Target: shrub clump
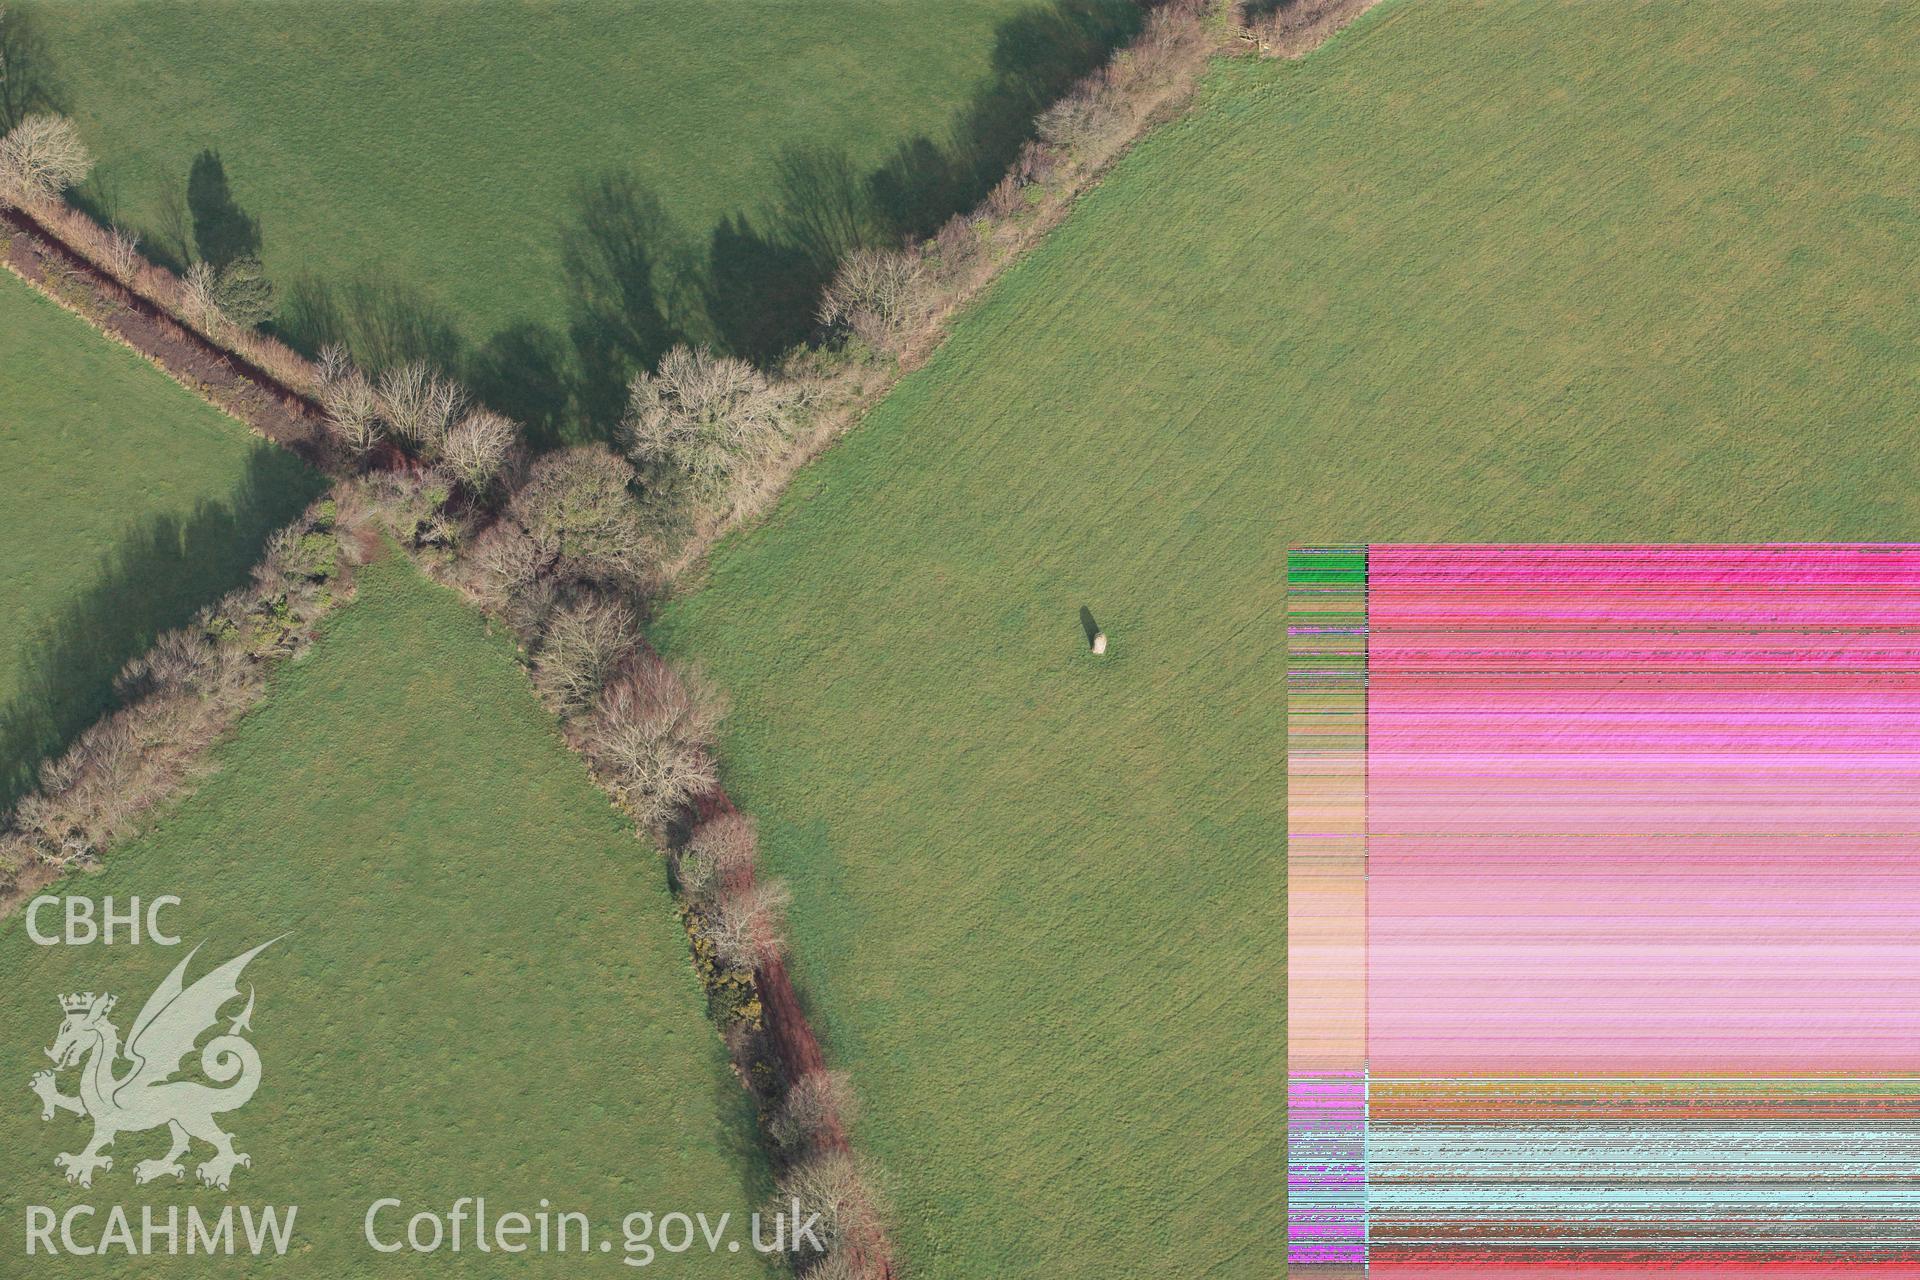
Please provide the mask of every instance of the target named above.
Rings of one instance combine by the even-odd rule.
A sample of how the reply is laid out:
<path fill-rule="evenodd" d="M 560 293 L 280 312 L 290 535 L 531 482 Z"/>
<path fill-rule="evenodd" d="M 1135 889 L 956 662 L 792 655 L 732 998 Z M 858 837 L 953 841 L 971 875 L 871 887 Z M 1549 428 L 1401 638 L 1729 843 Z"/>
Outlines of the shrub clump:
<path fill-rule="evenodd" d="M 786 1152 L 802 1152 L 838 1135 L 857 1113 L 857 1104 L 849 1078 L 845 1072 L 819 1070 L 807 1073 L 792 1083 L 767 1126 L 770 1134 Z"/>
<path fill-rule="evenodd" d="M 549 574 L 554 557 L 519 525 L 502 520 L 481 534 L 467 549 L 461 564 L 460 582 L 485 607 L 502 618 L 524 640 L 535 642 L 559 601 L 560 587 Z"/>
<path fill-rule="evenodd" d="M 231 323 L 247 329 L 257 328 L 272 318 L 274 311 L 274 290 L 259 259 L 251 256 L 242 256 L 222 266 L 216 274 L 212 286 L 216 310 Z"/>
<path fill-rule="evenodd" d="M 50 201 L 86 179 L 95 161 L 72 122 L 64 116 L 40 113 L 25 116 L 0 141 L 0 199 L 12 201 Z"/>
<path fill-rule="evenodd" d="M 595 593 L 583 593 L 551 613 L 544 628 L 534 669 L 535 683 L 548 701 L 563 717 L 570 718 L 592 707 L 621 664 L 638 649 L 639 639 L 635 614 L 623 600 Z"/>
<path fill-rule="evenodd" d="M 702 935 L 712 945 L 717 961 L 728 967 L 751 971 L 777 958 L 782 952 L 782 925 L 792 897 L 784 884 L 777 881 L 748 881 L 720 886 L 714 893 L 710 907 L 703 913 Z"/>
<path fill-rule="evenodd" d="M 697 828 L 675 856 L 676 878 L 683 893 L 697 901 L 709 901 L 726 885 L 754 867 L 758 851 L 757 829 L 750 815 L 732 811 L 710 819 Z"/>
<path fill-rule="evenodd" d="M 1310 51 L 1372 7 L 1378 0 L 1241 0 L 1236 15 L 1244 38 L 1254 43 L 1263 56 L 1297 58 Z"/>
<path fill-rule="evenodd" d="M 620 427 L 629 454 L 644 477 L 651 500 L 663 508 L 682 502 L 699 508 L 724 503 L 737 482 L 755 467 L 771 460 L 792 436 L 795 389 L 788 384 L 773 380 L 743 360 L 680 344 L 663 356 L 655 373 L 641 373 L 630 382 L 628 408 Z"/>
<path fill-rule="evenodd" d="M 717 785 L 711 753 L 725 709 L 719 693 L 696 671 L 650 659 L 635 664 L 629 672 L 606 687 L 597 700 L 584 737 L 588 755 L 613 797 L 643 828 L 657 828 L 688 802 Z"/>
<path fill-rule="evenodd" d="M 532 556 L 563 577 L 596 581 L 639 581 L 657 560 L 654 543 L 633 500 L 631 466 L 603 447 L 581 446 L 545 455 L 532 466 L 525 482 L 509 502 L 506 514 L 536 545 Z"/>
<path fill-rule="evenodd" d="M 881 1215 L 868 1172 L 850 1152 L 840 1147 L 823 1147 L 787 1164 L 775 1178 L 781 1196 L 798 1202 L 800 1215 L 818 1214 L 820 1225 L 816 1232 L 825 1246 L 823 1255 L 809 1251 L 795 1260 L 805 1275 L 870 1275 L 862 1263 L 882 1234 Z"/>
<path fill-rule="evenodd" d="M 817 318 L 827 329 L 848 332 L 878 350 L 895 350 L 902 334 L 920 319 L 925 304 L 922 260 L 917 251 L 861 249 L 846 257 L 823 295 Z"/>
<path fill-rule="evenodd" d="M 736 885 L 751 883 L 757 844 L 752 818 L 730 810 L 701 823 L 672 857 L 681 913 L 695 967 L 708 993 L 710 1010 L 727 1028 L 762 1028 L 764 1012 L 760 999 L 753 956 L 724 936 L 731 930 L 744 939 L 737 911 L 730 920 L 721 903 Z M 778 1070 L 763 1058 L 763 1042 L 742 1040 L 734 1046 L 736 1063 L 753 1088 L 768 1095 L 778 1091 Z M 766 922 L 771 927 L 778 923 L 771 915 Z"/>

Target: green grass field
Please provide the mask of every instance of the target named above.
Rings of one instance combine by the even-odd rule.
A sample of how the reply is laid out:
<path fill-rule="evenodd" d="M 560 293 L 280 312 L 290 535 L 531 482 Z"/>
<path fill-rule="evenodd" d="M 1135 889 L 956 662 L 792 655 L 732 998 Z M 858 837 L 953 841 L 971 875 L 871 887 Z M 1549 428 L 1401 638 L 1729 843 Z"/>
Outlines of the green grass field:
<path fill-rule="evenodd" d="M 610 424 L 626 374 L 683 335 L 762 355 L 808 328 L 822 265 L 865 222 L 912 228 L 977 198 L 1010 156 L 1033 102 L 1137 22 L 1125 0 L 809 0 L 615 2 L 257 0 L 113 0 L 30 6 L 51 96 L 80 123 L 102 161 L 81 200 L 143 233 L 150 249 L 172 260 L 221 255 L 253 238 L 281 292 L 280 327 L 302 346 L 343 335 L 373 364 L 421 354 L 461 368 L 488 402 L 556 431 L 569 414 Z"/>
<path fill-rule="evenodd" d="M 1913 408 L 1919 388 L 1920 19 L 1909 6 L 1410 4 L 1386 5 L 1303 63 L 1224 66 L 1190 119 L 1157 132 L 861 428 L 803 476 L 767 526 L 721 548 L 706 586 L 669 609 L 660 632 L 673 653 L 702 657 L 735 699 L 726 775 L 738 803 L 759 815 L 769 863 L 794 882 L 794 953 L 833 1058 L 850 1069 L 868 1101 L 858 1137 L 892 1173 L 904 1261 L 921 1278 L 1273 1275 L 1284 1244 L 1283 551 L 1301 540 L 1911 539 L 1920 510 Z M 1087 654 L 1082 605 L 1113 638 L 1106 659 Z"/>
<path fill-rule="evenodd" d="M 320 477 L 290 454 L 263 441 L 8 274 L 0 275 L 0 511 L 0 789 L 0 809 L 15 797 L 39 760 L 97 717 L 111 698 L 111 679 L 125 661 L 147 648 L 157 630 L 183 623 L 197 607 L 245 581 L 267 534 L 290 519 L 320 490 Z"/>
<path fill-rule="evenodd" d="M 63 880 L 53 892 L 184 899 L 168 917 L 188 944 L 206 944 L 190 975 L 284 933 L 245 975 L 258 992 L 253 1039 L 266 1067 L 257 1097 L 225 1120 L 255 1163 L 237 1171 L 229 1195 L 163 1180 L 134 1190 L 133 1164 L 165 1150 L 164 1132 L 123 1136 L 90 1191 L 66 1185 L 52 1163 L 56 1152 L 79 1150 L 91 1128 L 70 1114 L 45 1124 L 25 1084 L 60 1025 L 59 993 L 112 990 L 122 1001 L 115 1020 L 125 1036 L 141 1003 L 187 948 L 32 946 L 19 913 L 0 922 L 0 1043 L 10 1047 L 9 1104 L 0 1108 L 0 1204 L 16 1230 L 26 1204 L 298 1204 L 296 1248 L 261 1274 L 335 1277 L 408 1273 L 458 1262 L 464 1274 L 582 1274 L 578 1257 L 481 1258 L 476 1254 L 378 1257 L 360 1241 L 366 1206 L 384 1195 L 442 1213 L 461 1195 L 486 1195 L 493 1214 L 552 1206 L 583 1211 L 615 1242 L 614 1256 L 585 1265 L 621 1273 L 619 1221 L 629 1211 L 733 1213 L 736 1224 L 769 1193 L 748 1102 L 709 1023 L 659 862 L 591 785 L 514 663 L 510 646 L 449 592 L 428 583 L 396 556 L 362 570 L 360 597 L 329 622 L 313 652 L 277 676 L 268 700 L 221 750 L 222 770 L 147 835 L 115 850 L 100 874 Z M 45 1274 L 201 1275 L 205 1259 L 130 1260 L 112 1257 L 32 1261 Z M 665 1261 L 676 1275 L 764 1275 L 751 1248 L 711 1259 L 701 1250 Z M 380 1220 L 387 1237 L 404 1230 L 404 1216 Z"/>

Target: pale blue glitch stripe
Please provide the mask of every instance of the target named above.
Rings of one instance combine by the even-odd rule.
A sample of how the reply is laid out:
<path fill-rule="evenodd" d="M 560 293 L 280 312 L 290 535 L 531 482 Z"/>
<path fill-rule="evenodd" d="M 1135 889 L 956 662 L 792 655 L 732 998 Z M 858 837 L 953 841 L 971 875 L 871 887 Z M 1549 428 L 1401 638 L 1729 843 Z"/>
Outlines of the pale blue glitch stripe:
<path fill-rule="evenodd" d="M 1555 1217 L 1617 1218 L 1627 1216 L 1682 1224 L 1724 1213 L 1748 1221 L 1763 1217 L 1785 1222 L 1857 1227 L 1862 1216 L 1920 1219 L 1920 1123 L 1841 1124 L 1768 1120 L 1745 1123 L 1612 1124 L 1555 1122 L 1450 1124 L 1373 1123 L 1369 1127 L 1369 1203 L 1377 1223 L 1386 1226 L 1393 1219 L 1494 1219 L 1545 1213 Z"/>

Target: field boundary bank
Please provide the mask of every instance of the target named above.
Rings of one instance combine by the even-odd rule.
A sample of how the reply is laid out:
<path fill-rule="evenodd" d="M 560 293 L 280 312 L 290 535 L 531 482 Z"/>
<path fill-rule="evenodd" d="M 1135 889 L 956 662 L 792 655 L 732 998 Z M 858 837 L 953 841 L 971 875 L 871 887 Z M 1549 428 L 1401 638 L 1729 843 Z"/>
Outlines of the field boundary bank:
<path fill-rule="evenodd" d="M 357 509 L 370 481 L 417 496 L 429 480 L 420 470 L 389 466 L 376 476 L 357 478 L 348 451 L 335 448 L 333 421 L 317 397 L 293 385 L 296 379 L 322 397 L 326 386 L 320 367 L 276 343 L 235 331 L 230 342 L 194 326 L 154 296 L 175 297 L 180 284 L 170 273 L 141 261 L 123 282 L 80 246 L 107 234 L 76 210 L 63 204 L 43 212 L 1 207 L 11 228 L 5 264 L 56 302 L 154 362 L 178 382 L 264 436 L 324 461 L 322 469 L 337 480 L 330 496 Z M 825 1053 L 798 993 L 770 917 L 755 920 L 751 994 L 760 1012 L 760 1034 L 748 1039 L 725 1035 L 740 1081 L 759 1105 L 761 1143 L 777 1172 L 836 1157 L 854 1169 L 852 1144 L 840 1106 L 830 1100 L 813 1115 L 803 1144 L 778 1139 L 769 1124 L 800 1090 L 795 1085 L 828 1076 Z M 1190 63 L 1170 94 L 1157 95 L 1125 137 L 1019 228 L 1013 252 L 999 256 L 953 306 L 946 307 L 891 377 L 875 382 L 872 369 L 853 369 L 850 381 L 860 389 L 858 412 L 841 419 L 842 431 L 878 402 L 946 336 L 945 320 L 1062 220 L 1073 202 L 1152 123 L 1171 118 L 1190 96 L 1207 61 L 1231 47 L 1202 25 L 1212 0 L 1141 0 L 1152 16 L 1185 21 Z M 890 1280 L 897 1275 L 876 1191 L 856 1172 L 831 1207 L 853 1203 L 855 1224 L 838 1245 L 853 1275 Z M 403 515 L 404 498 L 375 517 L 422 571 L 445 583 L 460 559 L 418 544 Z M 686 814 L 697 824 L 738 812 L 719 782 L 688 799 Z M 707 983 L 711 1002 L 719 994 L 693 928 L 693 914 L 712 906 L 682 897 L 696 969 Z M 752 895 L 760 881 L 751 862 L 726 876 L 723 887 L 733 894 Z M 470 510 L 473 534 L 496 525 L 507 500 Z M 604 790 L 608 788 L 592 756 L 562 722 L 563 737 Z M 775 496 L 794 469 L 842 433 L 834 429 L 798 455 L 768 496 Z M 669 860 L 678 860 L 670 823 L 648 832 Z M 761 1077 L 755 1044 L 769 1050 L 777 1078 L 770 1086 Z M 264 346 L 281 377 L 239 347 Z M 1002 190 L 1022 192 L 1032 181 L 1010 172 Z M 103 731 L 130 711 L 120 707 L 97 723 Z M 485 616 L 500 618 L 500 612 L 466 591 Z M 641 636 L 644 661 L 666 668 Z M 1069 93 L 1104 83 L 1098 71 Z M 66 297 L 61 285 L 78 286 L 81 297 Z M 0 900 L 0 916 L 19 902 Z M 54 864 L 46 880 L 68 868 Z"/>
<path fill-rule="evenodd" d="M 827 372 L 811 389 L 820 409 L 771 466 L 719 510 L 705 514 L 664 569 L 669 582 L 699 563 L 721 538 L 766 516 L 800 470 L 853 430 L 890 395 L 904 377 L 924 365 L 952 333 L 953 323 L 1064 221 L 1078 201 L 1147 133 L 1184 115 L 1211 60 L 1244 52 L 1235 21 L 1219 12 L 1219 0 L 1136 0 L 1148 19 L 1139 36 L 1066 90 L 1040 122 L 1041 136 L 1026 142 L 995 189 L 972 211 L 955 214 L 941 231 L 886 253 L 917 279 L 909 295 L 888 308 L 901 316 L 867 327 L 853 316 L 853 333 L 891 364 L 855 363 Z M 957 263 L 949 263 L 958 229 L 977 241 Z"/>
<path fill-rule="evenodd" d="M 189 326 L 156 301 L 115 278 L 36 215 L 18 204 L 0 203 L 0 264 L 49 300 L 84 319 L 102 335 L 136 352 L 176 382 L 258 435 L 293 452 L 325 474 L 338 475 L 340 462 L 328 443 L 324 411 L 317 401 L 248 357 Z"/>
<path fill-rule="evenodd" d="M 1237 0 L 1234 16 L 1239 39 L 1253 45 L 1261 56 L 1297 59 L 1312 51 L 1381 2 L 1377 0 Z"/>
<path fill-rule="evenodd" d="M 322 380 L 317 365 L 283 345 L 256 334 L 235 334 L 243 341 L 225 341 L 187 322 L 155 294 L 176 292 L 180 284 L 169 272 L 143 261 L 134 282 L 123 282 L 75 242 L 105 235 L 86 215 L 62 203 L 44 210 L 0 199 L 0 263 L 46 296 L 162 368 L 168 376 L 264 437 L 293 450 L 332 476 L 345 473 L 338 456 L 328 449 L 327 412 L 313 393 Z M 797 471 L 856 426 L 951 335 L 953 320 L 1040 243 L 1147 132 L 1182 115 L 1198 86 L 1199 74 L 1214 57 L 1245 52 L 1249 44 L 1265 55 L 1296 59 L 1317 48 L 1381 0 L 1235 0 L 1222 22 L 1226 33 L 1197 41 L 1198 59 L 1135 108 L 1135 120 L 1122 136 L 1105 141 L 1092 161 L 1075 167 L 1055 186 L 1031 174 L 1053 170 L 1060 157 L 1039 155 L 1031 142 L 1004 179 L 1015 190 L 1042 189 L 1024 224 L 1003 213 L 996 220 L 1015 234 L 902 339 L 894 370 L 852 370 L 839 389 L 845 398 L 830 406 L 779 462 L 774 475 L 699 527 L 667 567 L 669 578 L 698 561 L 720 537 L 766 513 Z M 1143 8 L 1204 32 L 1214 15 L 1216 0 L 1140 0 Z M 83 276 L 95 309 L 62 292 L 59 275 Z M 1101 67 L 1068 90 L 1067 98 L 1097 88 L 1109 69 Z M 1151 34 L 1145 33 L 1110 60 L 1134 55 Z M 69 235 L 52 225 L 56 220 L 73 228 Z M 973 216 L 986 219 L 992 200 Z M 910 246 L 925 251 L 934 237 Z"/>
<path fill-rule="evenodd" d="M 42 768 L 43 783 L 0 817 L 0 920 L 67 874 L 99 864 L 120 844 L 139 837 L 213 771 L 211 756 L 264 700 L 271 674 L 314 642 L 320 622 L 354 597 L 354 569 L 379 555 L 383 534 L 429 582 L 451 589 L 484 618 L 512 625 L 448 579 L 443 567 L 408 543 L 409 508 L 380 494 L 383 486 L 417 490 L 429 481 L 418 471 L 401 468 L 342 478 L 270 542 L 253 583 L 208 606 L 186 627 L 163 634 L 119 681 L 123 699 Z M 774 1168 L 797 1159 L 768 1129 L 768 1118 L 797 1081 L 827 1072 L 825 1054 L 796 991 L 770 918 L 755 920 L 758 961 L 750 970 L 751 998 L 760 1007 L 763 1035 L 735 1040 L 713 1003 L 724 995 L 694 946 L 694 967 L 708 990 L 711 1020 L 726 1042 L 740 1084 L 758 1104 L 758 1136 Z M 717 780 L 656 829 L 635 824 L 636 845 L 660 855 L 662 871 L 675 853 L 670 828 L 684 817 L 696 825 L 739 812 Z M 890 1280 L 896 1275 L 883 1232 L 856 1235 L 847 1242 L 859 1276 Z M 831 1106 L 814 1121 L 810 1150 L 850 1157 L 853 1149 L 842 1118 Z M 596 786 L 620 807 L 585 746 L 560 722 L 562 745 L 587 768 Z M 750 862 L 727 875 L 728 889 L 751 894 L 757 881 Z M 778 1076 L 770 1083 L 756 1070 L 760 1043 L 772 1049 Z M 666 670 L 665 662 L 639 637 L 633 662 Z M 668 887 L 684 918 L 698 904 Z M 521 653 L 523 677 L 533 675 Z"/>

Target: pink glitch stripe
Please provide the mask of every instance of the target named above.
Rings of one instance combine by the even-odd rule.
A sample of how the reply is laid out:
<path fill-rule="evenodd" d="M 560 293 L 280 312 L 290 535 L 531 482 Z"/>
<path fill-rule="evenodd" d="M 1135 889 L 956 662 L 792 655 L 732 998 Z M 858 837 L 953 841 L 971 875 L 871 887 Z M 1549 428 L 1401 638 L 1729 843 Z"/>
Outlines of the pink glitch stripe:
<path fill-rule="evenodd" d="M 1373 1076 L 1891 1075 L 1920 1068 L 1920 699 L 1920 547 L 1779 546 L 1371 547 L 1367 574 L 1367 1060 Z"/>

